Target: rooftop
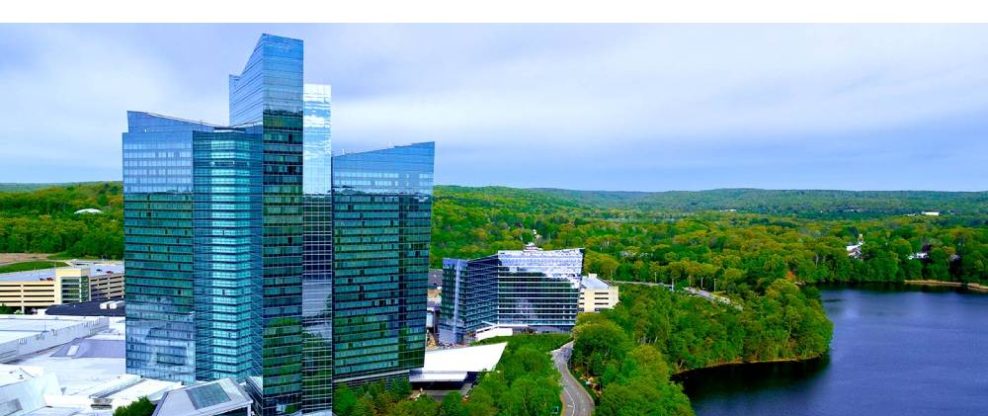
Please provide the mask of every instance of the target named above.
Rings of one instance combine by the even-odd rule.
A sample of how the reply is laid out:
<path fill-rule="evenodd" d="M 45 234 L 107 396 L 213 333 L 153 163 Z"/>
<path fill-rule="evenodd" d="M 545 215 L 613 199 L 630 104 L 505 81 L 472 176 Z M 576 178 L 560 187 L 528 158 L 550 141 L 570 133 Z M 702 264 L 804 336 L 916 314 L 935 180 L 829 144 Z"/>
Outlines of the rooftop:
<path fill-rule="evenodd" d="M 48 317 L 29 315 L 5 315 L 0 317 L 0 343 L 3 343 L 29 337 L 33 337 L 42 333 L 56 331 L 76 325 L 87 320 L 80 318 L 70 318 Z"/>
<path fill-rule="evenodd" d="M 103 307 L 111 302 L 123 302 L 119 300 L 103 301 L 97 301 L 92 301 L 55 305 L 50 306 L 45 309 L 45 315 L 50 316 L 108 316 L 121 317 L 125 316 L 125 304 L 117 305 L 115 308 Z"/>
<path fill-rule="evenodd" d="M 414 370 L 410 376 L 410 382 L 444 382 L 449 381 L 460 382 L 466 379 L 469 373 L 476 373 L 492 370 L 497 364 L 502 356 L 507 343 L 494 344 L 459 348 L 426 351 L 423 368 L 419 370 Z"/>
<path fill-rule="evenodd" d="M 594 276 L 583 276 L 581 282 L 581 287 L 588 289 L 599 290 L 607 289 L 611 286 Z"/>
<path fill-rule="evenodd" d="M 185 416 L 212 415 L 249 406 L 252 402 L 245 391 L 236 383 L 226 378 L 218 380 L 174 390 L 167 392 L 162 398 L 154 412 L 154 416 Z"/>
<path fill-rule="evenodd" d="M 0 281 L 10 282 L 25 281 L 38 281 L 54 279 L 56 267 L 49 268 L 9 273 L 0 274 Z M 110 274 L 122 274 L 125 270 L 124 265 L 119 263 L 113 263 L 87 262 L 72 266 L 58 267 L 59 270 L 77 269 L 79 268 L 88 269 L 88 276 L 96 276 Z"/>
<path fill-rule="evenodd" d="M 552 250 L 544 250 L 529 243 L 523 250 L 499 250 L 497 253 L 498 256 L 509 256 L 532 257 L 572 257 L 583 256 L 584 252 L 584 248 L 575 248 Z"/>
<path fill-rule="evenodd" d="M 0 386 L 4 386 L 10 384 L 19 382 L 27 379 L 31 379 L 39 376 L 44 372 L 40 369 L 31 367 L 24 367 L 5 365 L 0 365 Z"/>

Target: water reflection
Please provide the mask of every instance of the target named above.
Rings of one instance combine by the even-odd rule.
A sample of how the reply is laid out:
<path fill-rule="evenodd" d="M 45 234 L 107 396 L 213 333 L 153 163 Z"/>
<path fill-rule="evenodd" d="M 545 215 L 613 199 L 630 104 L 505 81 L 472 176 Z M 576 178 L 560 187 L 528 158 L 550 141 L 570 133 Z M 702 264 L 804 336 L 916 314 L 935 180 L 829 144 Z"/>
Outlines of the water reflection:
<path fill-rule="evenodd" d="M 780 363 L 732 366 L 698 371 L 679 376 L 698 416 L 740 415 L 779 416 L 899 415 L 903 416 L 966 415 L 988 414 L 988 354 L 983 354 L 988 342 L 988 295 L 963 294 L 953 290 L 904 290 L 900 288 L 867 286 L 863 288 L 820 291 L 824 306 L 835 327 L 830 354 L 822 359 L 797 363 Z"/>

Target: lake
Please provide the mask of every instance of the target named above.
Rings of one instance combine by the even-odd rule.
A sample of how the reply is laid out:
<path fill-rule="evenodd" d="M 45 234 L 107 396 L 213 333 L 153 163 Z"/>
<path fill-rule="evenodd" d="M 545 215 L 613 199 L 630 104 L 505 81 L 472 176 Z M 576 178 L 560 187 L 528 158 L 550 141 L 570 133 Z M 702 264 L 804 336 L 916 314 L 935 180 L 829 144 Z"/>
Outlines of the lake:
<path fill-rule="evenodd" d="M 829 357 L 804 363 L 764 364 L 718 368 L 691 373 L 682 380 L 698 416 L 744 415 L 791 416 L 895 415 L 899 416 L 988 415 L 988 295 L 969 294 L 946 291 L 933 292 L 896 290 L 828 289 L 821 292 L 827 314 L 834 323 L 834 336 Z"/>

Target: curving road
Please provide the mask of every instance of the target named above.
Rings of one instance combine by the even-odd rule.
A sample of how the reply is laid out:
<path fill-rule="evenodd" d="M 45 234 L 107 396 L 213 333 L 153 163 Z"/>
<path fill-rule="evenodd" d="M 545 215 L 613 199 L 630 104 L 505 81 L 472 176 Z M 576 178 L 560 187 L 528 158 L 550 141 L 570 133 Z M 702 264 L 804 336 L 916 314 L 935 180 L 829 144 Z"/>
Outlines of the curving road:
<path fill-rule="evenodd" d="M 561 396 L 563 404 L 563 416 L 591 416 L 594 409 L 594 403 L 588 392 L 584 389 L 580 383 L 571 373 L 568 366 L 568 362 L 572 353 L 573 342 L 571 341 L 552 353 L 553 362 L 560 373 L 563 389 Z"/>

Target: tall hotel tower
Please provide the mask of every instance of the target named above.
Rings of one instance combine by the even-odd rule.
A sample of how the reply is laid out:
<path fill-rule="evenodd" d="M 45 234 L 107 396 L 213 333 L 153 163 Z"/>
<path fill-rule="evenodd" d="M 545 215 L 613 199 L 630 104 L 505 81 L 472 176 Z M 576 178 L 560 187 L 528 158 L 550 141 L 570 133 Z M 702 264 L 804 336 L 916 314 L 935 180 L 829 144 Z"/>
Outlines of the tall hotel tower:
<path fill-rule="evenodd" d="M 327 85 L 303 85 L 303 42 L 293 39 L 262 34 L 241 75 L 230 77 L 230 127 L 224 127 L 141 112 L 128 112 L 128 131 L 123 134 L 125 243 L 127 319 L 126 364 L 128 373 L 189 384 L 228 377 L 244 383 L 255 401 L 255 411 L 261 415 L 329 414 L 334 381 L 351 383 L 406 375 L 409 368 L 421 367 L 424 351 L 424 310 L 431 210 L 433 145 L 429 143 L 333 157 L 330 150 L 330 91 Z"/>

